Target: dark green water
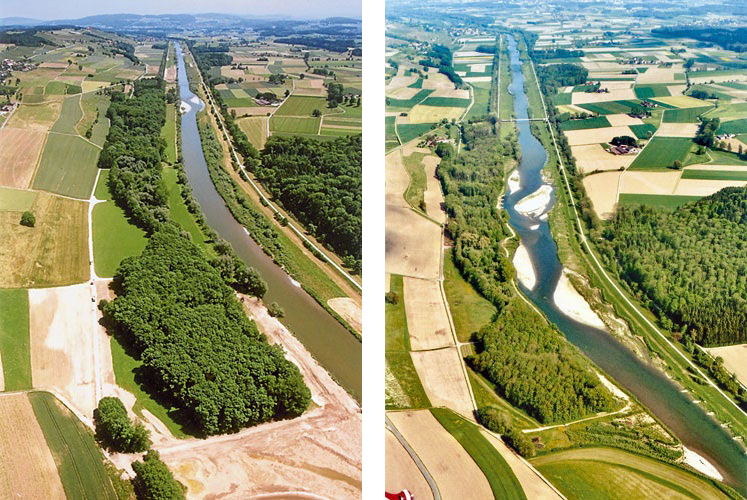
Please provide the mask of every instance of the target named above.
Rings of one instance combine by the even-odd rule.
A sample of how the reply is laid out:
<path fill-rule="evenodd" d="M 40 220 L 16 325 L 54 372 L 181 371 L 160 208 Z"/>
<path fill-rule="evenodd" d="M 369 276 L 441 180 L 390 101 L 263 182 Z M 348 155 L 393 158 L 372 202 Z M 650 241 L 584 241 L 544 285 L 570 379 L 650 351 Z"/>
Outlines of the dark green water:
<path fill-rule="evenodd" d="M 527 296 L 564 334 L 567 338 L 616 381 L 633 394 L 679 438 L 685 446 L 704 457 L 720 471 L 726 483 L 747 495 L 747 459 L 741 446 L 723 429 L 658 369 L 638 357 L 628 348 L 607 332 L 575 321 L 561 311 L 552 299 L 562 268 L 546 216 L 530 217 L 517 212 L 514 208 L 517 202 L 546 184 L 541 174 L 547 158 L 547 153 L 541 143 L 531 134 L 529 122 L 520 120 L 517 124 L 522 157 L 518 168 L 521 178 L 521 188 L 505 196 L 503 207 L 509 212 L 511 225 L 521 238 L 529 253 L 537 279 L 534 289 L 520 288 Z M 515 39 L 508 37 L 513 79 L 509 89 L 514 98 L 515 115 L 518 120 L 528 118 L 528 101 L 524 89 L 524 77 Z M 555 203 L 554 192 L 547 212 Z"/>
<path fill-rule="evenodd" d="M 194 194 L 211 228 L 232 245 L 239 257 L 257 270 L 268 284 L 268 291 L 264 298 L 266 303 L 277 302 L 285 311 L 283 322 L 332 376 L 360 402 L 362 391 L 362 344 L 268 257 L 246 231 L 244 227 L 235 220 L 211 180 L 203 154 L 195 115 L 205 106 L 200 99 L 190 91 L 181 47 L 177 43 L 178 77 L 181 99 L 192 108 L 182 115 L 181 140 L 185 171 Z"/>

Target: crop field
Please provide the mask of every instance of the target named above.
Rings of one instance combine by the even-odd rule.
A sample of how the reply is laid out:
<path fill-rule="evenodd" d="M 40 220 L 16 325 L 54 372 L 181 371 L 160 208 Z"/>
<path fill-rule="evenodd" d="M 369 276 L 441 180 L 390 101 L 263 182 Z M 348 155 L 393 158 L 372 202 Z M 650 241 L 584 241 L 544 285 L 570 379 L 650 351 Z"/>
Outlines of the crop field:
<path fill-rule="evenodd" d="M 664 123 L 697 123 L 700 115 L 711 109 L 711 107 L 692 107 L 690 108 L 668 109 L 664 111 L 663 120 Z"/>
<path fill-rule="evenodd" d="M 97 162 L 100 150 L 95 146 L 78 137 L 56 134 L 50 134 L 47 139 L 38 170 L 33 183 L 34 188 L 53 192 L 76 198 L 86 199 L 90 197 L 94 186 L 97 172 Z"/>
<path fill-rule="evenodd" d="M 460 353 L 456 346 L 429 351 L 415 351 L 411 352 L 412 359 L 426 394 L 434 407 L 446 406 L 465 416 L 472 415 L 473 406 L 468 383 L 462 369 L 462 362 Z"/>
<path fill-rule="evenodd" d="M 409 111 L 409 120 L 411 125 L 418 124 L 429 124 L 439 122 L 444 119 L 450 120 L 459 120 L 464 113 L 466 108 L 458 107 L 428 106 L 418 104 Z"/>
<path fill-rule="evenodd" d="M 176 117 L 177 119 L 176 107 L 172 105 L 167 105 L 166 110 L 166 119 L 163 127 L 161 133 L 162 136 L 166 142 L 165 156 L 167 162 L 172 164 L 176 162 L 177 157 L 176 138 Z"/>
<path fill-rule="evenodd" d="M 100 277 L 112 277 L 124 258 L 140 254 L 145 247 L 147 241 L 144 231 L 129 222 L 123 210 L 113 201 L 96 204 L 92 212 L 93 222 L 92 226 L 93 230 L 94 260 L 96 274 Z"/>
<path fill-rule="evenodd" d="M 666 85 L 636 85 L 634 88 L 635 94 L 638 99 L 647 99 L 655 97 L 662 97 L 671 95 Z"/>
<path fill-rule="evenodd" d="M 638 155 L 630 166 L 632 170 L 661 169 L 667 169 L 672 167 L 675 161 L 680 161 L 684 166 L 688 157 L 694 146 L 692 140 L 688 138 L 672 137 L 654 137 Z"/>
<path fill-rule="evenodd" d="M 642 194 L 620 193 L 618 202 L 620 206 L 624 206 L 645 205 L 674 210 L 680 206 L 693 201 L 696 201 L 702 197 L 698 196 L 672 195 Z"/>
<path fill-rule="evenodd" d="M 77 95 L 65 98 L 62 104 L 60 115 L 56 122 L 51 128 L 51 132 L 70 134 L 77 134 L 76 126 L 83 116 L 83 112 L 81 108 L 81 95 Z"/>
<path fill-rule="evenodd" d="M 472 458 L 484 474 L 490 485 L 494 498 L 501 499 L 527 499 L 521 485 L 508 464 L 498 451 L 483 435 L 477 425 L 444 408 L 432 408 L 430 411 L 439 422 L 460 444 Z"/>
<path fill-rule="evenodd" d="M 65 498 L 65 492 L 55 459 L 36 416 L 28 395 L 21 393 L 0 397 L 0 411 L 3 417 L 0 421 L 0 453 L 3 465 L 0 469 L 0 482 L 3 486 L 3 493 L 6 498 L 51 499 Z"/>
<path fill-rule="evenodd" d="M 652 100 L 658 103 L 681 109 L 698 108 L 702 108 L 704 107 L 709 108 L 713 105 L 706 101 L 685 95 L 676 95 L 678 96 L 664 97 L 657 97 Z"/>
<path fill-rule="evenodd" d="M 9 188 L 0 187 L 0 211 L 5 211 L 22 212 L 28 210 L 30 210 L 36 197 L 36 193 L 32 191 Z"/>
<path fill-rule="evenodd" d="M 92 125 L 90 141 L 102 147 L 109 129 L 109 121 L 106 116 L 110 101 L 108 97 L 103 95 L 98 95 L 92 93 L 82 95 L 81 102 L 83 110 L 83 117 L 78 124 L 77 131 L 78 135 L 85 135 L 88 128 Z M 94 123 L 98 116 L 98 123 Z"/>
<path fill-rule="evenodd" d="M 103 457 L 88 429 L 65 407 L 51 393 L 35 392 L 28 395 L 39 425 L 43 432 L 45 440 L 55 459 L 64 491 L 68 498 L 91 498 L 116 500 L 117 496 L 104 466 Z"/>
<path fill-rule="evenodd" d="M 427 98 L 434 91 L 431 89 L 421 89 L 413 96 L 407 99 L 400 99 L 389 97 L 386 98 L 387 104 L 387 109 L 391 109 L 408 110 Z"/>
<path fill-rule="evenodd" d="M 32 179 L 47 137 L 42 131 L 30 129 L 19 129 L 6 127 L 0 131 L 0 164 L 2 168 L 0 172 L 0 185 L 17 188 L 27 188 Z"/>
<path fill-rule="evenodd" d="M 584 177 L 583 181 L 587 194 L 591 200 L 595 211 L 600 218 L 605 219 L 611 218 L 614 214 L 617 197 L 617 190 L 621 172 L 616 171 L 605 172 L 587 176 Z"/>
<path fill-rule="evenodd" d="M 588 111 L 602 115 L 613 114 L 626 114 L 630 112 L 634 106 L 640 105 L 638 100 L 621 100 L 619 101 L 615 101 L 592 103 L 578 104 L 576 105 Z"/>
<path fill-rule="evenodd" d="M 747 181 L 747 169 L 741 170 L 726 170 L 704 169 L 701 170 L 697 169 L 685 169 L 682 174 L 682 179 L 716 180 L 739 181 Z"/>
<path fill-rule="evenodd" d="M 724 122 L 742 118 L 747 114 L 747 102 L 745 103 L 731 104 L 727 106 L 712 107 L 709 112 L 708 110 L 704 117 L 709 118 L 720 118 L 723 124 Z"/>
<path fill-rule="evenodd" d="M 468 99 L 449 97 L 427 97 L 421 104 L 425 106 L 446 107 L 454 107 L 465 108 L 469 106 L 472 100 Z"/>
<path fill-rule="evenodd" d="M 396 120 L 396 116 L 385 116 L 385 147 L 387 151 L 399 145 L 399 141 L 396 134 L 395 126 Z"/>
<path fill-rule="evenodd" d="M 580 120 L 569 120 L 561 123 L 561 127 L 564 131 L 588 129 L 593 129 L 597 128 L 610 127 L 612 126 L 608 119 L 604 116 L 597 116 L 591 118 Z"/>
<path fill-rule="evenodd" d="M 321 114 L 337 113 L 339 110 L 327 108 L 327 100 L 322 97 L 298 96 L 291 95 L 278 109 L 273 116 L 296 116 L 311 117 L 313 111 L 317 109 L 323 113 Z"/>
<path fill-rule="evenodd" d="M 385 440 L 385 487 L 387 491 L 400 491 L 407 489 L 419 500 L 433 500 L 433 494 L 427 482 L 410 455 L 394 435 L 391 431 L 387 430 Z"/>
<path fill-rule="evenodd" d="M 699 123 L 665 123 L 660 124 L 657 134 L 657 137 L 675 137 L 694 138 L 699 130 Z"/>
<path fill-rule="evenodd" d="M 87 204 L 82 202 L 56 196 L 46 193 L 38 193 L 31 210 L 36 216 L 36 226 L 32 228 L 19 225 L 20 212 L 0 212 L 0 240 L 3 244 L 0 254 L 0 287 L 22 287 L 62 285 L 85 281 L 88 277 L 87 216 Z"/>
<path fill-rule="evenodd" d="M 397 131 L 401 139 L 403 144 L 405 144 L 425 134 L 434 128 L 434 123 L 419 123 L 417 124 L 405 124 L 397 125 Z"/>
<path fill-rule="evenodd" d="M 389 412 L 389 418 L 418 455 L 438 486 L 442 499 L 471 498 L 478 499 L 493 498 L 493 492 L 487 479 L 474 460 L 460 444 L 428 410 L 404 412 Z"/>
<path fill-rule="evenodd" d="M 471 84 L 473 89 L 474 103 L 465 117 L 465 119 L 469 119 L 475 117 L 487 115 L 489 107 L 490 91 L 491 86 L 490 82 L 476 82 Z"/>
<path fill-rule="evenodd" d="M 43 104 L 33 105 L 22 105 L 16 110 L 8 121 L 5 127 L 24 129 L 26 130 L 31 129 L 46 132 L 56 121 L 60 113 L 61 105 L 61 101 L 50 101 Z"/>
<path fill-rule="evenodd" d="M 247 117 L 237 120 L 237 122 L 248 138 L 251 143 L 259 150 L 263 148 L 267 139 L 267 124 L 266 126 L 267 118 L 265 117 Z"/>
<path fill-rule="evenodd" d="M 271 133 L 280 132 L 295 134 L 317 134 L 319 130 L 321 119 L 320 117 L 310 117 L 306 118 L 282 116 L 274 116 L 270 118 L 270 129 Z"/>
<path fill-rule="evenodd" d="M 734 345 L 711 348 L 706 349 L 713 358 L 721 357 L 723 360 L 723 367 L 730 373 L 734 373 L 742 384 L 747 384 L 747 365 L 743 362 L 745 354 L 747 354 L 747 344 Z"/>
<path fill-rule="evenodd" d="M 747 133 L 747 118 L 743 118 L 734 120 L 722 122 L 717 132 L 718 135 L 725 134 L 743 134 Z"/>
<path fill-rule="evenodd" d="M 627 126 L 619 127 L 607 127 L 596 129 L 587 129 L 571 130 L 564 132 L 568 140 L 569 145 L 573 146 L 593 144 L 608 143 L 615 137 L 622 136 L 631 136 L 633 134 Z"/>
<path fill-rule="evenodd" d="M 0 289 L 0 351 L 2 367 L 2 376 L 4 383 L 0 390 L 15 391 L 31 389 L 32 385 L 29 332 L 29 315 L 28 292 L 24 289 Z"/>
<path fill-rule="evenodd" d="M 632 125 L 629 126 L 630 130 L 634 133 L 637 139 L 647 139 L 655 133 L 657 129 L 653 124 L 645 123 L 646 124 Z"/>
<path fill-rule="evenodd" d="M 611 499 L 626 498 L 635 499 L 668 498 L 694 498 L 724 499 L 729 498 L 709 481 L 701 478 L 681 468 L 649 458 L 620 450 L 608 448 L 582 448 L 548 455 L 532 460 L 532 464 L 536 467 L 568 498 Z"/>
<path fill-rule="evenodd" d="M 413 350 L 436 349 L 453 345 L 453 339 L 447 314 L 444 303 L 441 297 L 439 283 L 435 281 L 403 277 L 403 291 L 405 298 L 405 306 L 410 344 Z"/>

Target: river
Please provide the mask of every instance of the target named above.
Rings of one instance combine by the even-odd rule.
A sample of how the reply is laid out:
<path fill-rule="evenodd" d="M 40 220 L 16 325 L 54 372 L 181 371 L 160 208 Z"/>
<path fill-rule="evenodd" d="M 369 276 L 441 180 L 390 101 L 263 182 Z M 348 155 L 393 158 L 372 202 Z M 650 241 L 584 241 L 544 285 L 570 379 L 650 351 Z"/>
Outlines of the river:
<path fill-rule="evenodd" d="M 194 195 L 210 227 L 231 244 L 240 258 L 259 272 L 268 285 L 268 290 L 264 298 L 265 303 L 277 302 L 286 312 L 282 321 L 304 345 L 315 358 L 334 378 L 360 402 L 362 391 L 362 344 L 265 254 L 259 246 L 248 234 L 244 227 L 235 220 L 211 180 L 203 154 L 196 118 L 197 113 L 204 108 L 204 103 L 190 91 L 181 46 L 176 42 L 179 88 L 182 101 L 189 105 L 191 109 L 182 115 L 181 130 L 181 141 L 185 171 Z"/>
<path fill-rule="evenodd" d="M 546 216 L 534 217 L 520 214 L 514 208 L 517 202 L 547 184 L 541 175 L 547 158 L 547 153 L 541 143 L 531 134 L 529 121 L 517 121 L 522 156 L 518 169 L 521 180 L 521 188 L 505 196 L 503 206 L 510 215 L 510 224 L 519 235 L 528 252 L 536 274 L 536 285 L 532 291 L 521 285 L 522 292 L 562 331 L 565 336 L 603 370 L 629 391 L 674 432 L 685 446 L 704 457 L 715 466 L 724 477 L 726 482 L 743 494 L 747 493 L 747 460 L 741 448 L 719 424 L 709 416 L 658 369 L 638 357 L 628 348 L 607 332 L 578 322 L 563 313 L 555 304 L 552 298 L 562 270 L 554 240 Z M 524 88 L 524 78 L 515 39 L 509 36 L 509 47 L 513 80 L 508 89 L 514 97 L 515 116 L 519 120 L 528 118 L 528 103 Z M 555 204 L 554 190 L 547 211 Z"/>

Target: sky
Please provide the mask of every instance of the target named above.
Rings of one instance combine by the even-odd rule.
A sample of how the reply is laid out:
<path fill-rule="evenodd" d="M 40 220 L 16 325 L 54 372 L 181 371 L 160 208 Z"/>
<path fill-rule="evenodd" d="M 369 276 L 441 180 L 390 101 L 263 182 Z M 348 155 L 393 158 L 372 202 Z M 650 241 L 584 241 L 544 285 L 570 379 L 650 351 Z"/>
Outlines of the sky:
<path fill-rule="evenodd" d="M 341 16 L 361 18 L 361 0 L 287 0 L 274 1 L 260 0 L 128 0 L 124 1 L 76 0 L 69 2 L 58 0 L 0 0 L 0 18 L 9 17 L 25 17 L 44 20 L 69 19 L 101 14 L 131 13 L 136 14 L 183 14 L 213 12 L 232 14 L 265 16 L 272 15 L 291 17 L 296 19 Z"/>

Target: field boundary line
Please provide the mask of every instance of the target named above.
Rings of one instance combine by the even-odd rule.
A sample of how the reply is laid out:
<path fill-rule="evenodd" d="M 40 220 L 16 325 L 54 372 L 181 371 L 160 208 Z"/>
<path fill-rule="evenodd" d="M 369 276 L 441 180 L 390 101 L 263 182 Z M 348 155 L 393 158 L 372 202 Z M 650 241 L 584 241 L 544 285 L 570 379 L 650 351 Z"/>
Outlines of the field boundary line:
<path fill-rule="evenodd" d="M 659 336 L 676 354 L 680 358 L 701 377 L 708 381 L 709 385 L 712 387 L 732 405 L 736 408 L 746 417 L 747 413 L 717 386 L 717 384 L 679 350 L 640 310 L 636 305 L 632 303 L 624 293 L 610 277 L 599 261 L 596 255 L 592 250 L 582 226 L 576 205 L 562 158 L 560 155 L 553 127 L 548 124 L 558 162 L 558 166 L 563 176 L 565 185 L 573 208 L 577 227 L 579 231 L 581 243 L 585 246 L 600 273 L 629 307 L 635 311 L 637 316 L 643 320 L 651 330 Z M 540 92 L 540 96 L 543 107 L 546 113 L 546 106 L 545 101 L 537 80 L 537 85 Z M 534 61 L 530 59 L 530 64 L 534 69 Z"/>
<path fill-rule="evenodd" d="M 362 292 L 362 286 L 324 252 L 312 242 L 286 217 L 288 221 L 288 226 L 294 233 L 318 252 L 324 255 L 326 262 L 330 265 L 345 278 L 356 288 Z M 232 142 L 228 140 L 228 145 L 234 157 L 240 168 L 245 174 L 249 183 L 259 195 L 261 199 L 265 201 L 274 214 L 278 214 L 282 215 L 275 205 L 271 202 L 259 188 L 249 174 L 242 162 L 241 162 Z M 200 72 L 200 82 L 211 105 L 214 110 L 216 107 L 212 95 L 205 84 Z M 217 118 L 220 124 L 225 127 L 221 114 L 217 113 Z"/>

